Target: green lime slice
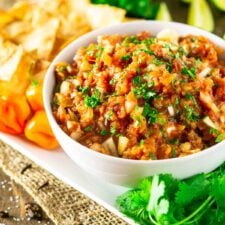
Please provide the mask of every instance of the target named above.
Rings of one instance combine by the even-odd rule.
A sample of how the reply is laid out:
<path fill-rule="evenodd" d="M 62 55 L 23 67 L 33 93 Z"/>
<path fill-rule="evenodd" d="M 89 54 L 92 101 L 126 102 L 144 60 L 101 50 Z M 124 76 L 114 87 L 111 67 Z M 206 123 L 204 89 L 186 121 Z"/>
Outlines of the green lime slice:
<path fill-rule="evenodd" d="M 214 19 L 210 8 L 206 0 L 193 0 L 191 2 L 188 14 L 188 24 L 204 29 L 211 32 L 214 30 Z"/>
<path fill-rule="evenodd" d="M 167 3 L 162 2 L 162 4 L 161 2 L 155 19 L 157 20 L 164 21 L 172 21 L 172 16 L 171 18 L 170 12 L 166 4 Z"/>
<path fill-rule="evenodd" d="M 223 0 L 211 0 L 212 3 L 219 9 L 223 11 L 225 11 L 225 1 Z"/>

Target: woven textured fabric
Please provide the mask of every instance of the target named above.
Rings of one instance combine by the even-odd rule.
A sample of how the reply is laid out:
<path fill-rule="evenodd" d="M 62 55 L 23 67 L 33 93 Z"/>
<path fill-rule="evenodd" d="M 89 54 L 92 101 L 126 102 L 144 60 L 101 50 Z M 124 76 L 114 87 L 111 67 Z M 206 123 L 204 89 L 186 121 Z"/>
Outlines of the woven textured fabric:
<path fill-rule="evenodd" d="M 52 221 L 57 225 L 99 225 L 112 225 L 116 224 L 125 225 L 127 224 L 119 218 L 78 191 L 67 185 L 43 169 L 38 166 L 30 160 L 9 146 L 0 141 L 0 165 L 6 174 L 8 175 L 18 183 L 24 187 L 25 189 L 43 209 Z"/>

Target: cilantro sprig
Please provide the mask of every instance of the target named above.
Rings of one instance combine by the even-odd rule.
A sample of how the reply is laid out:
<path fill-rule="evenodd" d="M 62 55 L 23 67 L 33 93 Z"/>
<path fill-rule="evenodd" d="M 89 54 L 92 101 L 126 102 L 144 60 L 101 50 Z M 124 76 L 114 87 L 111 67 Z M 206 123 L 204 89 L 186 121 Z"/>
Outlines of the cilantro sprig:
<path fill-rule="evenodd" d="M 193 225 L 221 225 L 225 223 L 225 163 L 215 170 L 207 174 L 199 174 L 184 180 L 179 180 L 174 178 L 168 174 L 155 175 L 144 179 L 133 189 L 128 191 L 117 198 L 116 203 L 119 210 L 126 215 L 132 218 L 137 222 L 143 225 L 184 225 L 188 224 Z"/>

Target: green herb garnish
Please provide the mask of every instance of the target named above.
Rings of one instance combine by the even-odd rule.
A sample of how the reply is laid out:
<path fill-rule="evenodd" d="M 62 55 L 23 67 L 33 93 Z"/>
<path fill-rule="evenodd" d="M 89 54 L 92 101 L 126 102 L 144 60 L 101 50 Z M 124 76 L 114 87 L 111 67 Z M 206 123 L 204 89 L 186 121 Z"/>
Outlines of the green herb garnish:
<path fill-rule="evenodd" d="M 154 90 L 150 89 L 149 88 L 145 82 L 144 84 L 142 84 L 138 87 L 134 88 L 133 91 L 137 98 L 141 98 L 142 96 L 145 100 L 149 100 L 149 99 L 156 96 L 156 92 Z"/>
<path fill-rule="evenodd" d="M 132 57 L 131 54 L 128 54 L 121 57 L 122 62 L 123 61 L 127 61 L 131 60 Z"/>
<path fill-rule="evenodd" d="M 158 116 L 158 112 L 156 108 L 151 107 L 148 103 L 145 103 L 144 108 L 142 114 L 144 116 L 145 116 L 149 124 L 152 124 L 156 122 Z"/>
<path fill-rule="evenodd" d="M 217 143 L 221 142 L 224 138 L 224 134 L 222 133 L 220 134 L 216 137 L 215 142 Z"/>
<path fill-rule="evenodd" d="M 140 86 L 142 84 L 142 80 L 141 76 L 137 75 L 139 76 L 135 76 L 132 80 L 133 85 L 138 86 Z"/>
<path fill-rule="evenodd" d="M 183 47 L 179 47 L 179 48 L 175 56 L 175 58 L 179 59 L 180 58 L 184 55 L 186 54 L 184 48 Z"/>
<path fill-rule="evenodd" d="M 152 50 L 146 49 L 139 49 L 142 51 L 150 55 L 154 55 L 154 52 Z"/>
<path fill-rule="evenodd" d="M 175 100 L 174 105 L 175 110 L 176 109 L 180 102 L 180 98 L 178 96 Z"/>
<path fill-rule="evenodd" d="M 104 50 L 104 49 L 101 45 L 100 47 L 99 45 L 98 50 L 96 54 L 96 58 L 100 58 L 102 54 L 102 53 Z"/>
<path fill-rule="evenodd" d="M 184 108 L 184 114 L 186 119 L 192 122 L 194 122 L 200 119 L 200 115 L 195 112 L 195 110 L 187 105 L 185 105 Z"/>
<path fill-rule="evenodd" d="M 166 68 L 168 72 L 171 72 L 172 70 L 172 63 L 170 62 L 166 62 L 163 60 L 162 59 L 154 58 L 152 62 L 153 62 L 153 64 L 157 65 L 155 66 L 166 65 Z"/>
<path fill-rule="evenodd" d="M 57 72 L 62 73 L 66 72 L 67 70 L 67 65 L 59 65 L 61 66 L 57 66 Z"/>
<path fill-rule="evenodd" d="M 190 93 L 186 93 L 185 96 L 186 99 L 193 101 L 195 106 L 199 105 L 198 104 L 196 98 Z"/>
<path fill-rule="evenodd" d="M 110 129 L 110 133 L 113 135 L 115 135 L 117 131 L 116 127 L 114 126 L 113 125 Z"/>
<path fill-rule="evenodd" d="M 78 91 L 82 92 L 83 95 L 87 95 L 89 92 L 90 88 L 88 87 L 86 87 L 78 86 L 78 89 L 77 87 Z"/>
<path fill-rule="evenodd" d="M 225 221 L 225 172 L 225 163 L 217 169 L 207 174 L 199 174 L 183 180 L 174 179 L 170 174 L 164 174 L 156 175 L 143 179 L 135 188 L 128 191 L 117 198 L 116 203 L 119 210 L 126 215 L 134 219 L 134 220 L 142 225 L 188 225 L 186 224 L 195 225 L 223 225 Z M 176 155 L 176 149 L 174 148 L 171 153 Z"/>
<path fill-rule="evenodd" d="M 168 72 L 171 72 L 172 70 L 172 64 L 173 63 L 169 62 L 166 64 L 166 68 Z"/>
<path fill-rule="evenodd" d="M 184 75 L 186 75 L 194 80 L 196 79 L 196 71 L 194 67 L 189 68 L 185 67 L 183 69 L 182 67 L 181 73 Z"/>
<path fill-rule="evenodd" d="M 34 86 L 38 86 L 39 85 L 39 81 L 38 80 L 32 79 L 31 81 L 31 85 Z"/>
<path fill-rule="evenodd" d="M 220 133 L 217 129 L 213 128 L 210 128 L 209 133 L 215 136 L 216 136 L 215 142 L 218 143 L 224 140 L 225 136 L 224 137 L 224 133 Z"/>
<path fill-rule="evenodd" d="M 94 108 L 101 103 L 100 94 L 99 90 L 97 88 L 92 95 L 93 96 L 85 96 L 84 101 L 85 101 L 85 105 L 88 107 Z"/>
<path fill-rule="evenodd" d="M 85 126 L 84 131 L 88 132 L 91 131 L 92 131 L 93 127 L 93 126 L 90 125 L 86 127 Z"/>
<path fill-rule="evenodd" d="M 141 146 L 145 144 L 145 142 L 143 138 L 142 140 L 141 138 L 140 143 Z"/>
<path fill-rule="evenodd" d="M 156 43 L 156 38 L 155 37 L 152 37 L 145 39 L 140 42 L 146 45 L 146 47 L 150 48 L 149 47 L 153 44 Z"/>
<path fill-rule="evenodd" d="M 214 128 L 210 128 L 209 133 L 214 135 L 218 135 L 219 134 L 218 130 Z"/>
<path fill-rule="evenodd" d="M 154 58 L 152 62 L 153 62 L 153 64 L 157 65 L 155 66 L 163 65 L 166 63 L 162 60 L 157 58 Z"/>
<path fill-rule="evenodd" d="M 106 130 L 101 130 L 100 133 L 100 135 L 104 136 L 108 134 L 108 131 Z"/>
<path fill-rule="evenodd" d="M 129 43 L 140 44 L 141 42 L 138 38 L 137 36 L 130 36 L 132 37 L 129 36 L 127 37 L 123 40 L 123 42 L 125 45 Z"/>

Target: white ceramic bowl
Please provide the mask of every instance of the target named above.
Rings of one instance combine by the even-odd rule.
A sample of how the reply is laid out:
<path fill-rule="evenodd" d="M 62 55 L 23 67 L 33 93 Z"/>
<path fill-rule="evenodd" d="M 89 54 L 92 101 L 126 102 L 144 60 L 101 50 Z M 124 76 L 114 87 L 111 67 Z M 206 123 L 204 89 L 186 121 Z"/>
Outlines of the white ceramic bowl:
<path fill-rule="evenodd" d="M 118 158 L 102 154 L 91 150 L 75 141 L 66 134 L 59 126 L 52 115 L 51 104 L 53 89 L 55 85 L 54 68 L 55 64 L 60 61 L 71 62 L 74 55 L 77 49 L 82 46 L 86 46 L 92 42 L 96 42 L 97 36 L 104 34 L 136 34 L 142 31 L 149 31 L 152 35 L 156 35 L 160 31 L 165 28 L 171 28 L 176 30 L 180 36 L 191 34 L 196 35 L 202 35 L 206 37 L 221 48 L 225 49 L 225 41 L 218 37 L 212 34 L 197 28 L 178 23 L 150 21 L 142 21 L 140 22 L 133 22 L 116 25 L 93 31 L 81 37 L 73 42 L 59 53 L 52 63 L 47 72 L 44 83 L 44 101 L 45 109 L 53 131 L 61 146 L 70 157 L 76 163 L 86 171 L 101 179 L 118 185 L 129 186 L 134 184 L 143 177 L 160 173 L 170 173 L 179 178 L 185 178 L 201 172 L 208 172 L 214 169 L 225 161 L 225 142 L 222 142 L 211 147 L 203 151 L 186 157 L 151 161 L 141 161 Z"/>

